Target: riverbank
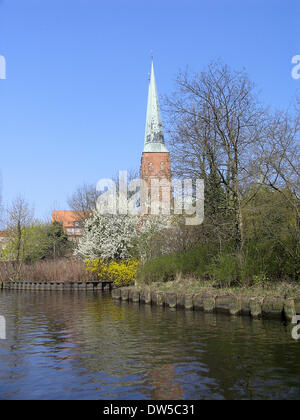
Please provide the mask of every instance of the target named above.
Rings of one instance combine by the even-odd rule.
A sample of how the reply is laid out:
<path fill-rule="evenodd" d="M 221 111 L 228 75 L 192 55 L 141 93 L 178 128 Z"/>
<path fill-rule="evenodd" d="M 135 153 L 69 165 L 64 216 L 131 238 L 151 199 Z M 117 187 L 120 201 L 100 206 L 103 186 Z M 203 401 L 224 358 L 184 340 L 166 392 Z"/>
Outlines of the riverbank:
<path fill-rule="evenodd" d="M 41 282 L 12 281 L 8 282 L 0 282 L 0 289 L 16 290 L 55 291 L 97 291 L 112 290 L 113 299 L 138 303 L 170 307 L 168 308 L 201 311 L 209 313 L 218 312 L 225 313 L 236 316 L 240 315 L 249 316 L 253 318 L 273 318 L 281 320 L 291 321 L 295 315 L 300 314 L 300 293 L 297 285 L 282 283 L 269 287 L 258 285 L 246 288 L 228 288 L 216 289 L 212 284 L 204 286 L 189 284 L 184 280 L 179 284 L 172 282 L 172 286 L 167 283 L 156 283 L 149 286 L 138 286 L 114 288 L 112 282 L 101 281 L 63 282 Z"/>
<path fill-rule="evenodd" d="M 283 285 L 279 288 L 265 289 L 261 287 L 243 288 L 218 289 L 208 286 L 194 290 L 187 287 L 184 290 L 183 287 L 174 288 L 174 283 L 172 289 L 166 284 L 154 284 L 150 286 L 140 287 L 132 287 L 113 289 L 112 294 L 113 299 L 153 305 L 164 306 L 175 309 L 180 309 L 201 311 L 209 313 L 217 312 L 226 313 L 235 316 L 243 315 L 255 318 L 268 318 L 291 321 L 295 315 L 300 314 L 300 293 L 296 287 L 294 288 L 290 285 L 285 292 L 281 294 Z"/>
<path fill-rule="evenodd" d="M 136 282 L 135 287 L 152 291 L 172 292 L 193 294 L 204 293 L 223 295 L 234 294 L 234 295 L 266 297 L 283 297 L 287 298 L 296 296 L 300 298 L 300 284 L 295 282 L 283 281 L 267 281 L 257 282 L 256 284 L 240 286 L 239 285 L 228 287 L 221 285 L 214 281 L 206 280 L 208 279 L 202 280 L 198 278 L 179 278 L 173 281 L 165 282 L 153 282 L 149 284 L 146 284 L 142 282 Z"/>

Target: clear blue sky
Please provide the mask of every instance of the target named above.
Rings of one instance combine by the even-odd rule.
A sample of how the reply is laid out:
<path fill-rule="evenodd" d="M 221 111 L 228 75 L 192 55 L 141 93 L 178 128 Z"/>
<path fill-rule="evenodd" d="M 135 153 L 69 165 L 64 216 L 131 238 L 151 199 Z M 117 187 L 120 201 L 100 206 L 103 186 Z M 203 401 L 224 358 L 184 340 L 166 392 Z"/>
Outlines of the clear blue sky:
<path fill-rule="evenodd" d="M 5 56 L 7 63 L 7 80 L 0 80 L 0 130 L 1 154 L 0 167 L 2 175 L 4 200 L 8 202 L 20 192 L 35 206 L 37 217 L 45 217 L 55 202 L 58 209 L 67 208 L 66 199 L 76 187 L 84 182 L 94 182 L 103 177 L 109 177 L 119 169 L 138 167 L 143 146 L 148 84 L 148 73 L 150 69 L 150 49 L 154 51 L 159 95 L 169 94 L 173 89 L 175 76 L 179 69 L 188 66 L 195 71 L 201 70 L 212 60 L 220 58 L 232 67 L 238 69 L 245 67 L 253 81 L 260 87 L 263 101 L 275 107 L 287 108 L 300 87 L 300 81 L 291 78 L 292 56 L 300 53 L 300 0 L 115 0 L 0 0 L 0 55 Z"/>

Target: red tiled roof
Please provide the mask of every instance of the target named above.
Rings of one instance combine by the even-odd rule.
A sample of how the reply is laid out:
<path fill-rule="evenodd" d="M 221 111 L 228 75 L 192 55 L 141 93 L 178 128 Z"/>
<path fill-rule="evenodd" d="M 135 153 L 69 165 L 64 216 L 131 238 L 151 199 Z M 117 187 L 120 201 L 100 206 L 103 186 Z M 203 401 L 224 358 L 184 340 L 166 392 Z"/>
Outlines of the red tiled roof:
<path fill-rule="evenodd" d="M 51 220 L 52 224 L 54 221 L 58 222 L 62 224 L 64 229 L 68 227 L 72 227 L 75 221 L 77 221 L 84 217 L 84 213 L 82 212 L 68 211 L 53 211 Z"/>
<path fill-rule="evenodd" d="M 0 237 L 8 237 L 9 236 L 7 231 L 2 230 L 1 232 L 0 230 Z"/>

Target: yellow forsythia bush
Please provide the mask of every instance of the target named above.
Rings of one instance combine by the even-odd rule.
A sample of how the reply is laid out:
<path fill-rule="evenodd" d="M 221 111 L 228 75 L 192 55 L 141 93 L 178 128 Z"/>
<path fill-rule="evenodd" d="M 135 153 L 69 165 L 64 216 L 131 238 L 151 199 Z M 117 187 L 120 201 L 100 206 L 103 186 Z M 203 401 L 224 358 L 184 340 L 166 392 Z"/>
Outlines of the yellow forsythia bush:
<path fill-rule="evenodd" d="M 92 273 L 96 273 L 99 279 L 103 281 L 113 281 L 114 284 L 118 286 L 126 286 L 133 282 L 136 276 L 137 268 L 139 264 L 137 260 L 133 259 L 126 261 L 121 261 L 119 262 L 115 261 L 107 262 L 99 258 L 89 259 L 85 260 L 86 267 L 87 271 Z"/>

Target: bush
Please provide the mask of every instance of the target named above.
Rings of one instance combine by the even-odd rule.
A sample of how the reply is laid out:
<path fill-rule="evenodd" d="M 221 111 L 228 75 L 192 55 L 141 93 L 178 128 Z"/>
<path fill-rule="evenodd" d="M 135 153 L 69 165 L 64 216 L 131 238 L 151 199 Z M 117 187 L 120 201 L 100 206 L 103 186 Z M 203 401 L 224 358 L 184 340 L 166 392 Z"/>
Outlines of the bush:
<path fill-rule="evenodd" d="M 208 278 L 208 267 L 216 250 L 213 247 L 207 246 L 205 247 L 195 247 L 184 253 L 177 253 L 158 257 L 146 262 L 138 269 L 137 279 L 142 283 L 149 284 L 153 282 L 164 282 L 171 281 L 180 275 L 190 275 L 203 278 Z"/>
<path fill-rule="evenodd" d="M 104 281 L 108 280 L 113 282 L 116 286 L 126 286 L 134 282 L 137 273 L 138 261 L 134 259 L 129 259 L 131 260 L 116 262 L 118 261 L 109 261 L 109 262 L 99 258 L 85 260 L 86 268 L 87 272 L 92 273 L 97 275 L 99 279 Z"/>
<path fill-rule="evenodd" d="M 220 255 L 215 257 L 210 265 L 208 269 L 209 269 L 210 278 L 216 282 L 219 286 L 229 287 L 237 282 L 242 280 L 241 260 L 238 256 L 234 255 Z"/>

